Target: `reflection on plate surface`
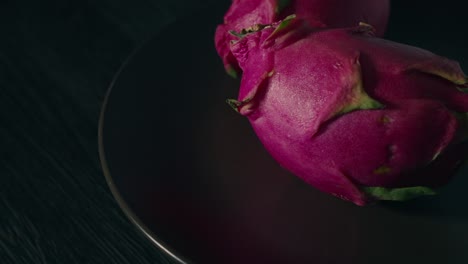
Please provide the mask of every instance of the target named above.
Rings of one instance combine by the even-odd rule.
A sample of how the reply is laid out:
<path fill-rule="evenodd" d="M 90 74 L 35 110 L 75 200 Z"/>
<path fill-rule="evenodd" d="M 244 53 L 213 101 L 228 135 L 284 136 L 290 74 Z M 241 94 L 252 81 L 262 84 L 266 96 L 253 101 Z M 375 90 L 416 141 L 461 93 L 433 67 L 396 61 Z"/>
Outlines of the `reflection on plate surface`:
<path fill-rule="evenodd" d="M 408 203 L 388 203 L 362 208 L 319 192 L 280 168 L 264 150 L 251 129 L 246 119 L 238 115 L 225 104 L 225 98 L 236 98 L 238 82 L 226 75 L 213 47 L 213 32 L 227 5 L 197 15 L 195 23 L 193 18 L 172 25 L 145 45 L 132 56 L 116 77 L 103 109 L 100 127 L 100 150 L 104 170 L 112 191 L 128 216 L 157 244 L 182 262 L 210 263 L 468 263 L 468 208 L 465 190 L 468 186 L 467 171 L 461 172 L 440 196 L 416 200 Z M 397 34 L 405 25 L 393 24 L 388 37 L 404 37 L 405 33 Z M 401 12 L 398 18 L 403 21 L 410 16 L 396 7 L 393 12 Z"/>

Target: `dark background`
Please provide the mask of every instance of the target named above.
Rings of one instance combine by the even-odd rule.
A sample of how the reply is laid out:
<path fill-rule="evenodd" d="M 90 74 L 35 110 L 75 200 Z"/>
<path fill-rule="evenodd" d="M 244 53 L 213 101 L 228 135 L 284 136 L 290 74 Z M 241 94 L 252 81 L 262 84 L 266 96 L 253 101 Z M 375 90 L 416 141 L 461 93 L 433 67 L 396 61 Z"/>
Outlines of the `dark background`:
<path fill-rule="evenodd" d="M 181 0 L 177 1 L 140 0 L 128 1 L 115 0 L 83 1 L 4 1 L 0 2 L 0 210 L 0 263 L 31 264 L 54 263 L 175 263 L 152 245 L 126 218 L 114 200 L 103 177 L 97 149 L 97 131 L 100 107 L 113 76 L 130 53 L 171 23 L 214 2 Z M 464 8 L 459 1 L 394 1 L 388 38 L 428 49 L 445 56 L 459 60 L 466 72 L 468 65 L 468 46 Z"/>

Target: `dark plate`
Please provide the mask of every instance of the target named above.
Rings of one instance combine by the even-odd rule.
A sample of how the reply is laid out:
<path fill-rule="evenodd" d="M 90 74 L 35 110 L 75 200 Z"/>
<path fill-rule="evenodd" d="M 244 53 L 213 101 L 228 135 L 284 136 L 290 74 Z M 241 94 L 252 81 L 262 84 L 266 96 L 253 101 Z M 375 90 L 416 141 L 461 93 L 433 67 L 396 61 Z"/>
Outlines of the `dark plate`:
<path fill-rule="evenodd" d="M 388 203 L 362 208 L 316 191 L 279 167 L 264 150 L 245 119 L 233 111 L 225 102 L 226 98 L 236 97 L 238 83 L 226 75 L 213 47 L 213 35 L 215 27 L 227 7 L 226 3 L 201 12 L 196 16 L 172 25 L 141 48 L 129 59 L 117 76 L 104 104 L 100 127 L 100 150 L 104 171 L 112 191 L 125 212 L 136 225 L 156 244 L 181 262 L 210 263 L 392 263 L 468 263 L 468 210 L 466 192 L 468 180 L 462 171 L 440 196 L 403 203 Z M 394 7 L 394 18 L 400 20 L 390 26 L 389 37 L 435 49 L 440 53 L 455 54 L 457 50 L 467 53 L 460 48 L 468 45 L 458 36 L 459 44 L 444 45 L 450 32 L 440 38 L 428 38 L 434 31 L 443 32 L 443 28 L 419 30 L 420 38 L 411 37 L 405 24 L 411 21 L 411 10 Z M 422 20 L 418 24 L 422 26 L 428 21 Z"/>

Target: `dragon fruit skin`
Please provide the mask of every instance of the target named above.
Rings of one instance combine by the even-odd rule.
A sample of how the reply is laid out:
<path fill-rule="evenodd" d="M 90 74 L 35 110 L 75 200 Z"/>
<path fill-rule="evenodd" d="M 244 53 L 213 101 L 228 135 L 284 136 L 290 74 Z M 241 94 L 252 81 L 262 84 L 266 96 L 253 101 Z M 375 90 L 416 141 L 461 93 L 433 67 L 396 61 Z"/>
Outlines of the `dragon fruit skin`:
<path fill-rule="evenodd" d="M 369 25 L 340 29 L 312 29 L 296 18 L 243 35 L 230 46 L 243 72 L 238 100 L 230 100 L 231 105 L 249 120 L 261 142 L 279 164 L 318 189 L 359 205 L 364 205 L 375 200 L 403 200 L 423 195 L 434 194 L 433 188 L 444 185 L 466 157 L 466 148 L 468 97 L 462 90 L 467 87 L 467 79 L 457 63 L 424 50 L 374 37 Z"/>
<path fill-rule="evenodd" d="M 229 32 L 233 31 L 238 32 L 242 30 L 258 24 L 270 24 L 276 21 L 281 20 L 291 14 L 296 14 L 297 17 L 305 19 L 312 25 L 316 27 L 345 27 L 354 26 L 361 22 L 373 25 L 377 30 L 377 35 L 382 36 L 386 28 L 390 10 L 390 0 L 284 0 L 233 0 L 231 5 L 224 18 L 224 24 L 218 25 L 215 36 L 215 45 L 218 53 L 222 58 L 226 71 L 231 75 L 236 76 L 241 71 L 236 60 L 230 50 L 230 41 L 237 39 Z"/>

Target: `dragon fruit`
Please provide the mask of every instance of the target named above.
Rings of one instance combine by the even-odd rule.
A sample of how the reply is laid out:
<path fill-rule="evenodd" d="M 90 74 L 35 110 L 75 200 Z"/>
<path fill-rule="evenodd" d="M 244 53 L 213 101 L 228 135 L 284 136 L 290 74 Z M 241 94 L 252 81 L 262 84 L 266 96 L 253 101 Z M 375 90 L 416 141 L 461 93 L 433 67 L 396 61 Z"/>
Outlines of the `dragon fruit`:
<path fill-rule="evenodd" d="M 217 51 L 223 60 L 226 71 L 231 75 L 235 77 L 241 72 L 236 60 L 230 50 L 229 43 L 237 38 L 230 32 L 249 28 L 250 26 L 260 24 L 269 24 L 283 19 L 293 13 L 298 17 L 306 20 L 315 27 L 345 27 L 357 25 L 360 21 L 374 26 L 377 30 L 376 35 L 383 35 L 388 21 L 390 6 L 390 0 L 233 0 L 232 4 L 224 18 L 224 24 L 218 26 L 216 31 L 215 42 Z"/>
<path fill-rule="evenodd" d="M 424 195 L 434 194 L 437 188 L 447 183 L 467 155 L 468 115 L 467 80 L 458 63 L 419 48 L 393 42 L 376 37 L 372 27 L 362 23 L 356 27 L 332 29 L 311 27 L 303 20 L 291 16 L 279 23 L 255 27 L 238 35 L 238 39 L 231 44 L 231 50 L 243 72 L 238 100 L 228 100 L 229 104 L 249 120 L 255 132 L 267 150 L 280 165 L 318 189 L 359 205 L 363 205 L 379 200 L 405 200 Z"/>

